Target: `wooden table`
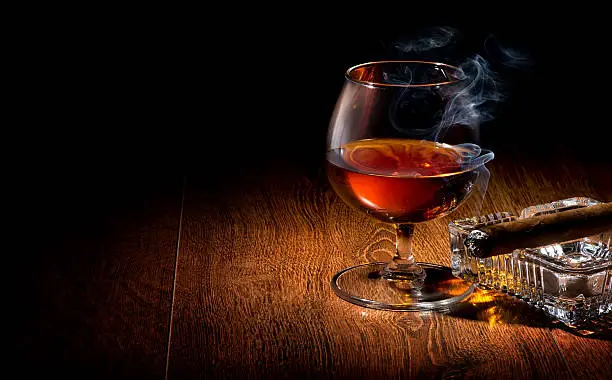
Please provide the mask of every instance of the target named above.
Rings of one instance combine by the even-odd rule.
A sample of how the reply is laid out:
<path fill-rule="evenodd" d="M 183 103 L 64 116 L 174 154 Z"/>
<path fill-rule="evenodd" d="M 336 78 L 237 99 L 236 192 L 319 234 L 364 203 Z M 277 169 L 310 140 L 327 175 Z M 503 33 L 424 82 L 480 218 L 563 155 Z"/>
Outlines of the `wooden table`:
<path fill-rule="evenodd" d="M 583 336 L 549 320 L 527 306 L 508 297 L 477 291 L 460 312 L 447 314 L 379 311 L 355 306 L 335 297 L 328 283 L 333 273 L 350 265 L 390 258 L 395 238 L 392 229 L 344 205 L 328 186 L 319 162 L 306 165 L 276 163 L 223 180 L 195 171 L 183 176 L 169 171 L 96 191 L 102 200 L 95 209 L 79 210 L 78 202 L 71 203 L 70 224 L 54 227 L 50 216 L 46 242 L 32 247 L 27 276 L 22 278 L 23 292 L 15 305 L 20 332 L 16 351 L 22 373 L 57 373 L 106 378 L 184 379 L 205 377 L 310 378 L 388 377 L 417 378 L 608 378 L 612 375 L 612 346 L 609 335 Z M 564 155 L 544 161 L 514 153 L 500 154 L 490 165 L 492 177 L 482 211 L 518 211 L 525 206 L 575 196 L 588 196 L 612 202 L 611 165 L 582 162 Z M 449 265 L 448 226 L 449 219 L 474 212 L 468 205 L 455 214 L 418 227 L 414 249 L 419 260 Z M 106 182 L 102 178 L 85 190 Z"/>

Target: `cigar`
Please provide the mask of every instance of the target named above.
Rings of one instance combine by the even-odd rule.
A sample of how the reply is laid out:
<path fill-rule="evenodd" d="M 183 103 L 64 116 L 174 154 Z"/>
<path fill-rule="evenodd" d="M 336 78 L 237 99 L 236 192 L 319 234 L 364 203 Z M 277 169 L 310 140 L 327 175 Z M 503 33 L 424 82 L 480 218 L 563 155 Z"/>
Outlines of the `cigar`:
<path fill-rule="evenodd" d="M 604 203 L 596 205 L 585 207 L 524 219 L 487 226 L 470 232 L 465 241 L 465 245 L 472 256 L 481 258 L 510 253 L 516 249 L 527 248 L 535 248 L 557 243 L 570 241 L 607 232 L 612 230 L 612 203 Z"/>

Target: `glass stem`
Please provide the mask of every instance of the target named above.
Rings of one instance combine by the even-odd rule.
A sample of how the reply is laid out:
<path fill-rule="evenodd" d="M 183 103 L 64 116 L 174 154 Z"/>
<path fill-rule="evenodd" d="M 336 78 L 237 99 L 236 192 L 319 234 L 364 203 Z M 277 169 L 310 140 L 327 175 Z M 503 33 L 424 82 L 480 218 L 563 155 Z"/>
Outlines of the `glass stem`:
<path fill-rule="evenodd" d="M 396 224 L 396 250 L 392 261 L 385 268 L 383 272 L 383 277 L 387 280 L 401 283 L 403 289 L 419 290 L 423 286 L 426 275 L 424 270 L 415 261 L 413 254 L 412 247 L 414 228 L 414 224 Z"/>
<path fill-rule="evenodd" d="M 414 231 L 414 224 L 395 224 L 396 232 L 396 248 L 395 253 L 393 258 L 393 262 L 398 266 L 403 265 L 413 265 L 415 261 L 413 256 L 412 247 Z"/>

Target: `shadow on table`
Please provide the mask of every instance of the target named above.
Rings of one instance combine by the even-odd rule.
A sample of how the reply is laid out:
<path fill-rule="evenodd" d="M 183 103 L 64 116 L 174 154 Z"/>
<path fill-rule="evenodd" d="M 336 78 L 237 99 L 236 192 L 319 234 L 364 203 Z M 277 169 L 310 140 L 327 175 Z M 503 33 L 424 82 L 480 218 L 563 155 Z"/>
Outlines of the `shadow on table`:
<path fill-rule="evenodd" d="M 612 315 L 609 314 L 599 319 L 573 326 L 569 326 L 548 316 L 544 311 L 511 296 L 491 291 L 476 289 L 473 294 L 444 314 L 454 317 L 487 322 L 491 325 L 500 324 L 520 324 L 535 327 L 558 328 L 579 336 L 612 341 Z"/>

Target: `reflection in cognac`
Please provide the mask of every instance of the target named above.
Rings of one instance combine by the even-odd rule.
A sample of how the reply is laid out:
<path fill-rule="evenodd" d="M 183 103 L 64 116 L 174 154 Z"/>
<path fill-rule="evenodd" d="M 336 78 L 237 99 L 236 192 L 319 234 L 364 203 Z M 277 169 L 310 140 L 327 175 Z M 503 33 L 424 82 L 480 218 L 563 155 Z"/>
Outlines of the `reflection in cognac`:
<path fill-rule="evenodd" d="M 328 177 L 334 189 L 345 202 L 385 222 L 402 223 L 418 223 L 444 216 L 455 209 L 471 191 L 478 174 L 463 165 L 463 159 L 468 152 L 464 148 L 424 141 L 398 139 L 372 139 L 353 142 L 328 152 Z"/>

